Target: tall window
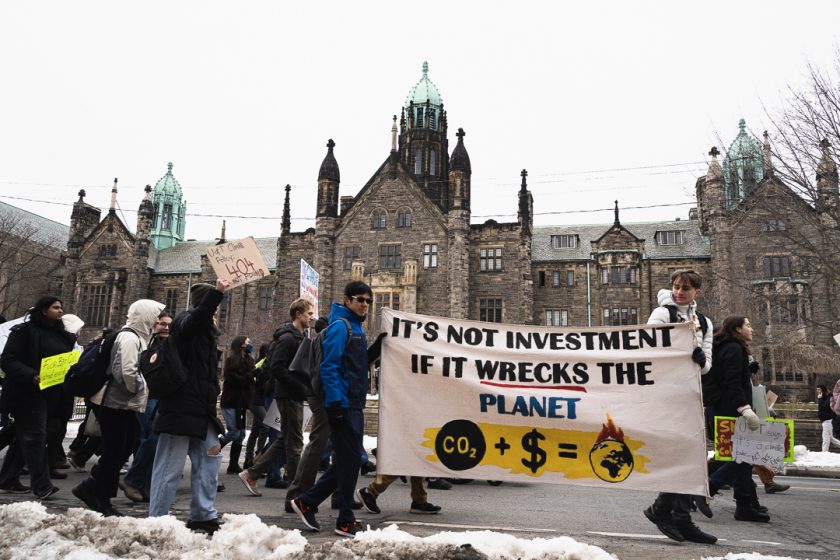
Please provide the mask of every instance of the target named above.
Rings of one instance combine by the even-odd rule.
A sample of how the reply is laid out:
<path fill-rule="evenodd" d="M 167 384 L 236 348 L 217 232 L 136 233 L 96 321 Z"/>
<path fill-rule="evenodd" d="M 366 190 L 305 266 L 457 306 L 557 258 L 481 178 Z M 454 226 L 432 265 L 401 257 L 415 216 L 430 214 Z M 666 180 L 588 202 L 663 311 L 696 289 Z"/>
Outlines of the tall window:
<path fill-rule="evenodd" d="M 572 270 L 567 270 L 566 273 L 566 283 L 567 287 L 573 287 L 575 283 L 574 278 L 574 271 Z"/>
<path fill-rule="evenodd" d="M 269 310 L 271 306 L 272 294 L 272 289 L 269 287 L 261 287 L 259 290 L 259 311 L 265 311 Z"/>
<path fill-rule="evenodd" d="M 165 296 L 165 302 L 166 310 L 174 317 L 178 310 L 178 295 L 179 289 L 166 289 Z"/>
<path fill-rule="evenodd" d="M 415 162 L 414 173 L 421 176 L 423 167 L 422 154 L 422 149 L 418 148 L 415 152 Z"/>
<path fill-rule="evenodd" d="M 397 228 L 410 228 L 412 224 L 412 215 L 411 210 L 399 210 L 398 215 Z"/>
<path fill-rule="evenodd" d="M 781 296 L 772 304 L 773 323 L 785 323 L 794 324 L 798 323 L 799 318 L 798 305 L 798 298 L 795 296 Z"/>
<path fill-rule="evenodd" d="M 372 216 L 372 229 L 385 229 L 387 226 L 387 213 L 383 210 L 375 210 Z"/>
<path fill-rule="evenodd" d="M 544 271 L 539 271 L 538 274 L 538 285 L 541 287 L 545 287 L 546 281 L 546 272 Z"/>
<path fill-rule="evenodd" d="M 622 308 L 603 308 L 602 324 L 605 326 L 614 326 L 638 324 L 638 312 L 637 308 Z"/>
<path fill-rule="evenodd" d="M 360 255 L 360 247 L 353 246 L 351 247 L 344 247 L 343 270 L 348 271 L 352 270 L 352 262 L 359 259 Z"/>
<path fill-rule="evenodd" d="M 800 273 L 802 277 L 807 277 L 811 275 L 812 266 L 811 257 L 799 256 Z"/>
<path fill-rule="evenodd" d="M 161 228 L 165 230 L 171 230 L 172 212 L 172 204 L 164 204 L 163 211 Z"/>
<path fill-rule="evenodd" d="M 789 257 L 785 256 L 765 256 L 763 259 L 763 270 L 765 278 L 786 277 L 790 276 L 790 270 Z"/>
<path fill-rule="evenodd" d="M 153 214 L 152 219 L 153 217 L 152 227 L 153 229 L 157 227 L 158 216 L 159 206 L 156 202 L 153 206 Z"/>
<path fill-rule="evenodd" d="M 438 244 L 424 244 L 423 253 L 423 269 L 436 268 L 438 265 Z"/>
<path fill-rule="evenodd" d="M 553 271 L 552 274 L 552 287 L 560 287 L 561 285 L 561 272 L 559 271 Z"/>
<path fill-rule="evenodd" d="M 82 287 L 81 297 L 83 302 L 83 308 L 85 311 L 84 317 L 88 319 L 88 326 L 95 327 L 102 327 L 107 326 L 108 320 L 108 310 L 110 302 L 110 294 L 105 284 L 90 284 Z"/>
<path fill-rule="evenodd" d="M 401 244 L 388 244 L 379 246 L 379 266 L 380 270 L 398 270 L 401 266 Z"/>
<path fill-rule="evenodd" d="M 436 151 L 432 148 L 429 153 L 429 176 L 436 176 Z"/>
<path fill-rule="evenodd" d="M 479 302 L 479 320 L 487 322 L 493 322 L 502 323 L 502 299 L 498 298 L 482 298 Z"/>
<path fill-rule="evenodd" d="M 428 114 L 429 112 L 429 128 L 435 131 L 436 127 L 436 113 L 435 109 L 430 108 Z"/>
<path fill-rule="evenodd" d="M 656 233 L 656 237 L 660 245 L 681 245 L 685 243 L 685 232 L 682 230 L 673 230 L 671 231 L 660 231 Z"/>
<path fill-rule="evenodd" d="M 638 280 L 638 269 L 634 267 L 612 267 L 608 269 L 606 267 L 602 269 L 602 284 L 606 285 L 609 284 L 619 285 L 624 284 L 636 284 Z"/>
<path fill-rule="evenodd" d="M 226 322 L 230 311 L 231 300 L 229 296 L 229 292 L 225 292 L 223 295 L 223 298 L 219 306 L 219 325 L 222 329 L 226 326 Z"/>
<path fill-rule="evenodd" d="M 383 308 L 390 308 L 394 310 L 400 310 L 400 292 L 395 291 L 393 292 L 378 292 L 374 293 L 374 305 L 373 312 L 368 314 L 372 322 L 368 325 L 378 330 L 381 319 L 381 313 Z"/>
<path fill-rule="evenodd" d="M 562 309 L 547 309 L 545 313 L 546 326 L 569 326 L 569 315 L 568 310 Z"/>
<path fill-rule="evenodd" d="M 424 118 L 424 112 L 423 108 L 419 107 L 418 107 L 416 111 L 417 115 L 417 119 L 415 124 L 416 128 L 423 128 L 425 127 Z"/>
<path fill-rule="evenodd" d="M 502 270 L 502 248 L 482 248 L 480 251 L 480 271 L 493 271 Z"/>
<path fill-rule="evenodd" d="M 551 235 L 551 242 L 552 248 L 575 248 L 577 245 L 577 235 L 573 234 L 563 235 Z"/>

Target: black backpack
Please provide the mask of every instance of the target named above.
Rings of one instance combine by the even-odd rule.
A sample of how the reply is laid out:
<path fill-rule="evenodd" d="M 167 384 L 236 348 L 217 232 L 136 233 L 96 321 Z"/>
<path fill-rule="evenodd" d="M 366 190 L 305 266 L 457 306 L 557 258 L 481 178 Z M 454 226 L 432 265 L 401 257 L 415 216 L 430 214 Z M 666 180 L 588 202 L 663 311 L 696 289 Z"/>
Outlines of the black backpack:
<path fill-rule="evenodd" d="M 701 384 L 703 404 L 706 407 L 712 406 L 718 402 L 723 394 L 722 390 L 717 380 L 713 366 L 711 370 L 704 375 L 701 375 Z M 665 305 L 669 312 L 671 323 L 679 323 L 678 317 L 677 307 L 673 305 Z M 705 316 L 698 312 L 697 314 L 703 336 L 708 332 L 708 324 Z"/>
<path fill-rule="evenodd" d="M 75 396 L 89 399 L 102 389 L 107 381 L 107 369 L 110 364 L 113 347 L 118 334 L 122 332 L 131 332 L 136 335 L 133 330 L 125 328 L 109 334 L 91 342 L 85 347 L 78 362 L 69 368 L 65 381 L 70 386 Z"/>
<path fill-rule="evenodd" d="M 297 350 L 295 355 L 288 368 L 291 373 L 298 373 L 307 378 L 308 378 L 314 397 L 323 401 L 324 395 L 324 391 L 322 381 L 320 375 L 320 367 L 323 356 L 323 343 L 329 326 L 319 333 L 314 339 L 304 338 Z M 348 335 L 348 346 L 352 335 L 352 328 L 350 322 L 344 318 L 339 318 L 335 322 L 341 321 L 345 324 Z"/>
<path fill-rule="evenodd" d="M 171 333 L 168 337 L 162 339 L 158 338 L 153 345 L 141 353 L 138 361 L 140 370 L 146 382 L 150 398 L 157 399 L 164 398 L 174 393 L 186 382 L 187 372 L 181 359 L 176 343 L 176 335 Z"/>
<path fill-rule="evenodd" d="M 677 306 L 673 305 L 665 305 L 669 312 L 669 323 L 679 323 L 678 311 Z M 701 313 L 697 312 L 698 321 L 700 322 L 701 331 L 704 338 L 708 330 L 708 324 L 705 316 Z"/>

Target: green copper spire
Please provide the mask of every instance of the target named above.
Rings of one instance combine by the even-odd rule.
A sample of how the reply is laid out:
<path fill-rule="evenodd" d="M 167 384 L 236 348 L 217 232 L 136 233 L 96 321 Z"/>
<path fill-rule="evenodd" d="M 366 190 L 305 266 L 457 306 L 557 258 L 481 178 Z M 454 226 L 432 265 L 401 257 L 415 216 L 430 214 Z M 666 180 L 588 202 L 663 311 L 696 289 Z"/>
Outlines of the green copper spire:
<path fill-rule="evenodd" d="M 167 172 L 156 184 L 153 190 L 151 198 L 154 209 L 151 240 L 156 249 L 161 249 L 171 247 L 184 240 L 186 203 L 183 199 L 181 186 L 172 174 L 173 162 L 168 162 L 167 167 Z"/>
<path fill-rule="evenodd" d="M 409 92 L 404 104 L 404 111 L 409 128 L 416 129 L 425 128 L 435 130 L 439 129 L 443 103 L 441 96 L 433 82 L 428 78 L 429 67 L 428 62 L 424 61 L 422 67 L 422 75 L 420 80 Z"/>
<path fill-rule="evenodd" d="M 752 192 L 765 175 L 763 152 L 761 144 L 747 132 L 745 120 L 741 118 L 738 123 L 739 133 L 733 141 L 723 162 L 724 181 L 726 192 L 726 205 L 728 209 L 735 207 L 748 195 Z"/>

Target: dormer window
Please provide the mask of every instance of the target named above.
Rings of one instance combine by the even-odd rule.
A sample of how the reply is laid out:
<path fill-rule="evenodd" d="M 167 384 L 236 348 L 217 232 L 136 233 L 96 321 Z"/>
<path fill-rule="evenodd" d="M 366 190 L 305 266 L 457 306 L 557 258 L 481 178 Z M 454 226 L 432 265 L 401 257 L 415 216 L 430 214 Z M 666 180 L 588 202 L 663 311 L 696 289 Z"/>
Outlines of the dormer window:
<path fill-rule="evenodd" d="M 551 235 L 551 244 L 552 248 L 556 249 L 563 248 L 575 248 L 577 245 L 577 235 L 573 234 L 568 234 L 564 235 Z"/>
<path fill-rule="evenodd" d="M 660 245 L 680 245 L 685 244 L 685 230 L 671 230 L 669 231 L 658 231 L 656 234 L 656 239 Z"/>
<path fill-rule="evenodd" d="M 387 225 L 387 213 L 383 210 L 378 210 L 373 212 L 372 219 L 372 229 L 386 229 Z"/>
<path fill-rule="evenodd" d="M 399 210 L 398 215 L 397 228 L 410 228 L 412 224 L 412 215 L 411 210 Z"/>
<path fill-rule="evenodd" d="M 779 219 L 770 219 L 762 225 L 762 231 L 768 232 L 779 231 L 786 231 L 786 226 L 784 221 Z"/>

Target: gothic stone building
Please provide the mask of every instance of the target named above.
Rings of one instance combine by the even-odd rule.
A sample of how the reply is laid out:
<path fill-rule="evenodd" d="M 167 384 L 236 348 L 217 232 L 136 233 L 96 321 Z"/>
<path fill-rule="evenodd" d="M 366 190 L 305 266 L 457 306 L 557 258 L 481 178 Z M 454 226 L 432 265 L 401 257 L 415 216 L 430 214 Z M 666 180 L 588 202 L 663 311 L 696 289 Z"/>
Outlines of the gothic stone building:
<path fill-rule="evenodd" d="M 273 276 L 227 292 L 218 317 L 226 341 L 238 334 L 247 334 L 257 342 L 267 342 L 273 329 L 287 319 L 288 304 L 298 296 L 300 260 L 304 259 L 320 273 L 320 312 L 326 313 L 331 301 L 341 301 L 343 285 L 355 278 L 372 285 L 374 300 L 367 328 L 377 332 L 381 308 L 390 307 L 411 312 L 495 322 L 565 326 L 594 326 L 644 323 L 656 303 L 657 290 L 668 286 L 672 271 L 692 267 L 709 279 L 702 305 L 712 318 L 721 319 L 732 312 L 749 315 L 758 329 L 765 380 L 792 399 L 808 395 L 817 374 L 835 373 L 837 353 L 820 365 L 794 360 L 784 345 L 830 348 L 829 333 L 838 332 L 838 300 L 804 253 L 775 235 L 783 218 L 775 215 L 784 208 L 789 231 L 805 223 L 820 225 L 821 207 L 812 208 L 775 178 L 759 146 L 741 129 L 722 167 L 713 151 L 708 173 L 697 181 L 698 208 L 685 220 L 629 224 L 620 223 L 617 203 L 613 225 L 533 227 L 533 202 L 524 169 L 518 186 L 500 194 L 518 207 L 516 222 L 471 224 L 471 167 L 463 129 L 458 129 L 455 148 L 449 151 L 448 114 L 424 63 L 422 78 L 411 90 L 392 127 L 391 150 L 361 190 L 352 196 L 339 196 L 340 174 L 332 139 L 318 174 L 316 226 L 300 233 L 291 231 L 290 186 L 286 186 L 280 237 L 256 240 Z M 184 240 L 186 205 L 171 166 L 141 203 L 134 234 L 115 214 L 116 182 L 108 215 L 85 202 L 83 190 L 73 208 L 62 292 L 67 305 L 87 320 L 86 335 L 122 323 L 128 304 L 141 297 L 156 298 L 175 312 L 185 309 L 190 284 L 215 280 L 203 250 L 214 241 Z M 837 172 L 826 148 L 820 179 L 826 204 L 837 204 Z M 782 327 L 793 336 L 772 337 Z M 771 197 L 772 216 L 761 201 Z"/>

